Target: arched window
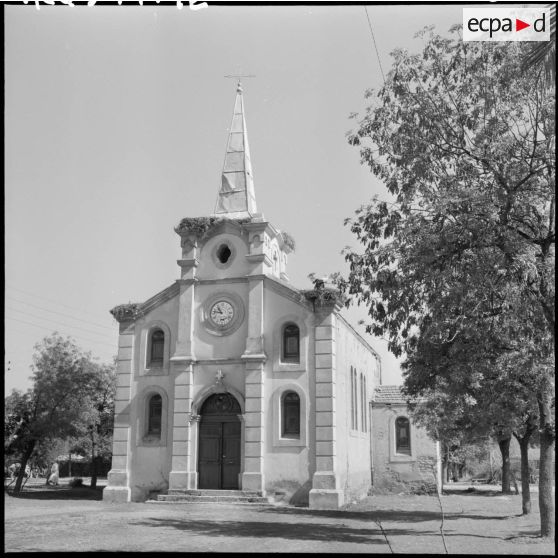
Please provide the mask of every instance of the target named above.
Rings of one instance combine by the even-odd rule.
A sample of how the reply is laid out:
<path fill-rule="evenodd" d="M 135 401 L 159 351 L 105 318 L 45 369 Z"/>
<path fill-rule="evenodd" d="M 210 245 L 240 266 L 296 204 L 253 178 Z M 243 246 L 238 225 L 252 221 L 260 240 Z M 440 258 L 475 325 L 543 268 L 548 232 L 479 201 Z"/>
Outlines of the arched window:
<path fill-rule="evenodd" d="M 164 347 L 165 337 L 164 333 L 161 329 L 157 329 L 152 332 L 151 336 L 150 345 L 150 359 L 149 363 L 151 366 L 156 365 L 162 365 L 164 358 Z"/>
<path fill-rule="evenodd" d="M 300 361 L 300 329 L 294 324 L 288 324 L 283 327 L 282 344 L 282 362 L 299 363 Z"/>
<path fill-rule="evenodd" d="M 411 454 L 410 431 L 410 423 L 408 418 L 404 417 L 398 417 L 395 422 L 395 431 L 396 449 L 396 453 L 408 454 L 409 455 Z"/>
<path fill-rule="evenodd" d="M 151 396 L 148 403 L 148 416 L 147 435 L 152 436 L 161 436 L 162 417 L 162 397 L 158 394 L 154 394 L 156 395 Z"/>
<path fill-rule="evenodd" d="M 294 392 L 290 391 L 285 393 L 282 399 L 282 436 L 288 438 L 300 438 L 300 397 Z"/>

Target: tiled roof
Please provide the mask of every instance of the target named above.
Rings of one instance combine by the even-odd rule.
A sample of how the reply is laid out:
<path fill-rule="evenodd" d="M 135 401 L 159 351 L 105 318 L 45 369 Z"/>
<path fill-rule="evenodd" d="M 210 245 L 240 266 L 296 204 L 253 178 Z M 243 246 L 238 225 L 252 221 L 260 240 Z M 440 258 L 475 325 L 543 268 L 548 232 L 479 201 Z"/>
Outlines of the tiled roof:
<path fill-rule="evenodd" d="M 377 403 L 406 404 L 406 398 L 402 395 L 401 390 L 401 386 L 393 385 L 382 385 L 375 388 L 373 402 Z"/>

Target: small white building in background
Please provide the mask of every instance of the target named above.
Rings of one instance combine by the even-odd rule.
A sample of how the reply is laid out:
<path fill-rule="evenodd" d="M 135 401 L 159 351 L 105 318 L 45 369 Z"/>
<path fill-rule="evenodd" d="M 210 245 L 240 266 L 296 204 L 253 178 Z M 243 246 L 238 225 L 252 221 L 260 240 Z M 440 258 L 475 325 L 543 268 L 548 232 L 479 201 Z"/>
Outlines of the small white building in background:
<path fill-rule="evenodd" d="M 116 502 L 143 501 L 153 492 L 205 490 L 241 490 L 294 504 L 308 504 L 313 508 L 333 509 L 367 494 L 371 486 L 373 465 L 377 475 L 387 473 L 375 459 L 396 460 L 393 470 L 412 463 L 413 453 L 393 454 L 390 438 L 396 436 L 397 418 L 376 419 L 383 425 L 378 438 L 370 405 L 376 388 L 381 385 L 381 363 L 378 355 L 344 318 L 336 291 L 326 285 L 304 292 L 291 285 L 287 273 L 288 257 L 295 245 L 290 236 L 272 224 L 257 210 L 245 121 L 242 91 L 239 83 L 216 210 L 208 217 L 183 219 L 176 229 L 182 250 L 179 279 L 144 303 L 119 305 L 111 311 L 120 326 L 117 372 L 118 379 L 112 465 L 103 499 Z"/>

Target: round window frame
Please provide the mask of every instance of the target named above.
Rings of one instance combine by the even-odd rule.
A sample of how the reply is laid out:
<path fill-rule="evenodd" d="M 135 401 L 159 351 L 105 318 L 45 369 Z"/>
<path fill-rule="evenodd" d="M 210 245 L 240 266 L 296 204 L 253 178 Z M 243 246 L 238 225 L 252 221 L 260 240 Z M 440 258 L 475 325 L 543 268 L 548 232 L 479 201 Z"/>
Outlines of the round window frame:
<path fill-rule="evenodd" d="M 204 328 L 211 334 L 217 336 L 224 336 L 229 335 L 236 331 L 243 322 L 245 313 L 243 301 L 236 293 L 226 292 L 219 292 L 208 297 L 202 305 L 200 315 L 200 321 Z M 214 323 L 210 314 L 212 307 L 217 303 L 223 301 L 227 302 L 233 307 L 234 311 L 233 318 L 228 324 L 221 326 Z"/>
<path fill-rule="evenodd" d="M 217 241 L 211 252 L 212 260 L 215 266 L 220 269 L 226 269 L 231 266 L 236 257 L 236 249 L 232 243 L 224 239 Z M 223 246 L 225 246 L 229 249 L 230 253 L 229 257 L 225 263 L 221 262 L 218 256 L 218 252 L 220 251 Z"/>

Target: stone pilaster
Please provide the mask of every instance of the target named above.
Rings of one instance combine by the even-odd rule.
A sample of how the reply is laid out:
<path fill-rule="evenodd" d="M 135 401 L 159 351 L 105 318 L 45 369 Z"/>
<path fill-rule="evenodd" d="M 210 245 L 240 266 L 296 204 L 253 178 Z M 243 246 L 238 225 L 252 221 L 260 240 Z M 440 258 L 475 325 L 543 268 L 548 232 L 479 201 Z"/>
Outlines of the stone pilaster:
<path fill-rule="evenodd" d="M 127 502 L 131 501 L 130 476 L 130 448 L 131 426 L 130 418 L 131 388 L 133 369 L 133 356 L 135 333 L 134 323 L 130 321 L 122 321 L 120 325 L 117 365 L 117 384 L 115 398 L 115 417 L 113 437 L 112 467 L 108 474 L 108 484 L 103 493 L 103 500 L 110 502 Z"/>
<path fill-rule="evenodd" d="M 194 316 L 193 312 L 194 304 L 194 299 L 195 279 L 180 279 L 179 311 L 177 338 L 175 352 L 170 361 L 193 360 L 193 349 L 192 345 L 193 337 L 193 324 Z"/>
<path fill-rule="evenodd" d="M 242 475 L 242 489 L 260 492 L 264 492 L 265 488 L 264 475 L 264 449 L 265 445 L 264 426 L 264 361 L 250 360 L 246 362 L 245 396 L 244 431 L 244 471 Z"/>
<path fill-rule="evenodd" d="M 335 419 L 336 407 L 336 319 L 333 313 L 320 311 L 316 313 L 315 326 L 315 363 L 316 385 L 315 405 L 316 427 L 316 470 L 313 476 L 312 490 L 309 495 L 309 503 L 311 509 L 338 509 L 343 503 L 343 491 L 339 489 L 339 479 L 336 470 L 336 423 Z"/>
<path fill-rule="evenodd" d="M 171 471 L 169 475 L 169 489 L 196 489 L 195 442 L 193 428 L 191 428 L 191 410 L 193 395 L 193 365 L 191 361 L 184 361 L 180 362 L 174 361 L 173 365 L 175 377 L 174 386 L 174 394 L 172 446 L 172 456 Z"/>
<path fill-rule="evenodd" d="M 263 319 L 264 289 L 263 279 L 260 275 L 259 277 L 249 277 L 248 326 L 246 349 L 242 357 L 245 361 L 245 386 L 244 441 L 244 471 L 242 475 L 242 489 L 265 493 L 264 469 L 265 436 L 264 421 L 264 387 L 265 383 L 264 368 L 266 357 L 264 352 Z"/>

